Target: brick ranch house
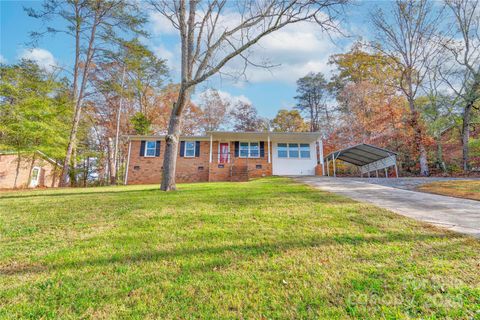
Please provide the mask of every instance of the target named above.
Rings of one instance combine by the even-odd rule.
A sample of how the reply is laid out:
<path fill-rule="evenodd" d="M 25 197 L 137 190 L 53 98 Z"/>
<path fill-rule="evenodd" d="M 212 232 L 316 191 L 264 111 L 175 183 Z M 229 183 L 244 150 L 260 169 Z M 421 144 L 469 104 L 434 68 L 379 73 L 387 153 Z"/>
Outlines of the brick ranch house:
<path fill-rule="evenodd" d="M 319 133 L 244 132 L 216 132 L 208 132 L 203 136 L 181 136 L 180 141 L 176 169 L 176 182 L 240 181 L 245 181 L 252 178 L 276 175 L 323 175 L 323 148 Z M 125 173 L 125 184 L 143 184 L 160 183 L 163 170 L 163 158 L 165 150 L 165 136 L 142 136 L 133 135 L 127 136 L 128 150 L 127 165 Z"/>
<path fill-rule="evenodd" d="M 12 152 L 0 152 L 0 189 L 24 188 L 47 187 L 58 187 L 59 181 L 59 177 L 61 170 L 61 166 L 52 159 L 40 151 L 29 153 L 22 153 L 20 154 Z"/>

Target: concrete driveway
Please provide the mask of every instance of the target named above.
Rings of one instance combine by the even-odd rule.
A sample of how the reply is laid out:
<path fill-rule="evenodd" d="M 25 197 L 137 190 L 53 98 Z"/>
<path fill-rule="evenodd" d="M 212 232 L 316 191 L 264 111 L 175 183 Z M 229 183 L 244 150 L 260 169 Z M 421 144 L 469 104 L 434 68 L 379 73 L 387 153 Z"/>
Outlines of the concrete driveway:
<path fill-rule="evenodd" d="M 310 176 L 294 177 L 295 181 L 296 180 L 326 191 L 332 192 L 360 201 L 367 202 L 405 216 L 429 223 L 440 227 L 474 236 L 480 238 L 480 201 L 462 199 L 407 190 L 396 188 L 389 186 L 366 182 L 353 178 L 341 178 Z"/>

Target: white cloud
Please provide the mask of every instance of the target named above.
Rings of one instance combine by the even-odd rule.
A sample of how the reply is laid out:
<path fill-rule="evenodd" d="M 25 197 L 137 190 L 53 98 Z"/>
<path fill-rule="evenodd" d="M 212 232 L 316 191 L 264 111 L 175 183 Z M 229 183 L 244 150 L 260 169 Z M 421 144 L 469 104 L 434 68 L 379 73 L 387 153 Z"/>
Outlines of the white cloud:
<path fill-rule="evenodd" d="M 169 67 L 173 67 L 174 65 L 173 66 L 174 53 L 166 48 L 165 46 L 161 45 L 157 46 L 154 46 L 153 48 L 153 52 L 157 58 L 164 59 L 166 59 Z"/>
<path fill-rule="evenodd" d="M 340 52 L 346 48 L 337 46 L 327 34 L 323 33 L 317 25 L 305 22 L 300 24 L 292 25 L 288 26 L 283 29 L 273 33 L 260 41 L 258 46 L 254 48 L 251 54 L 252 60 L 261 61 L 268 61 L 270 65 L 274 65 L 275 67 L 268 69 L 249 67 L 246 75 L 248 82 L 253 82 L 280 81 L 288 83 L 293 83 L 299 78 L 310 72 L 320 72 L 329 74 L 333 68 L 328 63 L 330 55 Z M 334 34 L 333 40 L 339 39 Z M 241 60 L 235 63 L 241 63 Z"/>
<path fill-rule="evenodd" d="M 35 61 L 38 65 L 48 71 L 52 71 L 56 66 L 57 64 L 52 53 L 50 51 L 43 49 L 39 48 L 36 48 L 32 49 L 27 49 L 22 52 L 20 56 L 21 59 L 27 59 Z"/>
<path fill-rule="evenodd" d="M 240 95 L 236 96 L 231 94 L 228 92 L 220 90 L 217 90 L 218 93 L 221 99 L 226 102 L 230 102 L 230 105 L 234 105 L 238 102 L 243 102 L 245 103 L 252 104 L 251 100 L 247 97 L 244 95 Z M 200 102 L 203 96 L 213 89 L 209 88 L 208 88 L 192 97 L 192 101 L 196 104 L 200 104 Z"/>
<path fill-rule="evenodd" d="M 241 95 L 235 96 L 231 94 L 228 92 L 220 90 L 217 90 L 218 93 L 221 98 L 225 100 L 229 100 L 234 103 L 238 102 L 242 102 L 252 104 L 251 100 L 247 97 L 245 95 Z"/>
<path fill-rule="evenodd" d="M 7 59 L 5 58 L 4 57 L 4 56 L 0 54 L 0 63 L 4 64 L 7 63 Z"/>
<path fill-rule="evenodd" d="M 260 68 L 250 65 L 245 72 L 246 81 L 254 83 L 277 81 L 293 84 L 299 78 L 310 72 L 322 72 L 328 75 L 333 68 L 328 63 L 329 57 L 333 54 L 341 52 L 346 49 L 345 44 L 341 46 L 334 44 L 331 39 L 316 23 L 308 22 L 303 22 L 290 25 L 269 35 L 262 39 L 246 53 L 251 61 L 259 65 L 263 64 L 276 66 L 268 69 Z M 168 37 L 168 44 L 179 32 L 172 26 L 171 22 L 159 13 L 150 14 L 151 22 L 151 32 L 163 41 Z M 221 79 L 231 80 L 230 75 L 235 79 L 240 78 L 233 84 L 242 87 L 246 82 L 241 77 L 244 67 L 244 60 L 237 56 L 222 68 L 220 75 Z M 218 30 L 230 29 L 237 25 L 240 18 L 237 12 L 226 12 L 219 17 Z M 170 69 L 179 70 L 179 61 L 180 49 L 175 48 L 174 52 L 170 51 L 164 55 L 169 61 L 170 66 L 175 66 Z M 170 50 L 174 48 L 156 47 L 160 55 L 163 50 Z M 339 35 L 331 34 L 333 39 L 343 43 Z M 216 57 L 218 61 L 226 52 L 217 52 Z M 235 42 L 240 39 L 230 39 Z M 218 35 L 214 35 L 214 41 Z M 179 42 L 178 38 L 174 41 Z"/>
<path fill-rule="evenodd" d="M 170 21 L 161 14 L 157 12 L 154 12 L 150 14 L 150 21 L 152 33 L 155 35 L 170 35 L 177 34 L 178 32 L 174 27 Z"/>

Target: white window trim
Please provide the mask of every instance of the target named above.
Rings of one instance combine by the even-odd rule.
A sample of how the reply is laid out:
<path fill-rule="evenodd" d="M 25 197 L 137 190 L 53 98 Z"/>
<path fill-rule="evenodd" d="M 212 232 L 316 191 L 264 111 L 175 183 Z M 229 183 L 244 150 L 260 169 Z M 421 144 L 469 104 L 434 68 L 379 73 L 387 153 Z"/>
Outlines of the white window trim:
<path fill-rule="evenodd" d="M 311 159 L 312 152 L 311 149 L 311 145 L 308 143 L 299 143 L 299 159 L 307 160 Z M 303 157 L 302 158 L 301 153 L 302 152 L 301 145 L 304 144 L 308 145 L 309 155 L 309 157 Z"/>
<path fill-rule="evenodd" d="M 292 159 L 300 159 L 300 143 L 292 142 L 294 143 L 288 143 L 288 157 Z M 290 157 L 290 145 L 292 144 L 296 144 L 297 146 L 296 150 L 298 154 L 298 156 L 296 157 Z M 292 152 L 294 149 L 295 148 L 292 148 Z"/>
<path fill-rule="evenodd" d="M 38 186 L 40 181 L 41 167 L 36 166 L 32 168 L 31 174 L 31 178 L 29 183 L 29 187 L 34 187 Z M 37 178 L 34 181 L 33 176 L 33 172 L 36 170 L 38 170 Z M 35 185 L 32 183 L 35 182 Z"/>
<path fill-rule="evenodd" d="M 277 143 L 276 154 L 277 152 L 277 158 L 280 159 L 288 159 L 289 157 L 288 143 L 280 142 L 281 143 Z M 285 157 L 280 157 L 279 154 L 279 144 L 285 144 L 286 146 L 286 150 L 287 156 Z"/>
<path fill-rule="evenodd" d="M 145 144 L 144 157 L 154 157 L 156 156 L 156 152 L 157 142 L 155 141 L 145 141 Z M 147 152 L 148 148 L 149 150 L 148 146 L 148 142 L 154 142 L 155 144 L 154 150 L 154 154 L 152 155 L 148 155 Z"/>
<path fill-rule="evenodd" d="M 194 158 L 196 153 L 196 141 L 185 141 L 184 148 L 184 157 L 189 158 Z M 193 144 L 193 155 L 187 155 L 187 143 L 189 143 L 192 142 Z"/>
<path fill-rule="evenodd" d="M 291 142 L 292 143 L 286 142 L 277 142 L 277 144 L 276 155 L 278 159 L 289 159 L 306 160 L 310 160 L 311 158 L 312 153 L 311 150 L 311 146 L 309 143 L 305 143 Z M 301 149 L 300 145 L 302 144 L 306 144 L 309 146 L 310 156 L 307 158 L 301 157 Z M 297 144 L 298 146 L 297 151 L 298 149 L 298 157 L 290 157 L 290 144 Z M 287 156 L 285 157 L 280 157 L 278 154 L 279 151 L 278 146 L 280 144 L 286 144 L 286 148 Z"/>
<path fill-rule="evenodd" d="M 253 142 L 247 141 L 239 141 L 239 158 L 251 158 L 256 159 L 260 158 L 260 142 L 258 141 L 251 141 Z M 250 145 L 253 143 L 257 143 L 258 145 L 258 156 L 251 156 L 250 150 L 251 152 Z M 242 156 L 241 153 L 241 144 L 244 143 L 248 143 L 248 152 L 247 156 Z"/>

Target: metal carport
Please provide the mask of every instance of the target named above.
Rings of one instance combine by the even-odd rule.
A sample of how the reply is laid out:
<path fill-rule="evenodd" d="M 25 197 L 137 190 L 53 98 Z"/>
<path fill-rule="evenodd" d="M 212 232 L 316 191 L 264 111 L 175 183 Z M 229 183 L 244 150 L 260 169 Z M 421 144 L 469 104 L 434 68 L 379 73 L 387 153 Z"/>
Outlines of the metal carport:
<path fill-rule="evenodd" d="M 398 169 L 396 159 L 397 153 L 389 150 L 368 144 L 363 143 L 357 145 L 336 151 L 331 153 L 324 158 L 327 164 L 327 175 L 330 176 L 330 161 L 333 161 L 333 176 L 336 177 L 336 160 L 340 160 L 354 165 L 358 167 L 362 177 L 366 172 L 370 178 L 370 172 L 375 171 L 378 178 L 378 170 L 385 169 L 385 177 L 388 177 L 388 173 L 387 168 L 394 167 L 396 177 L 398 177 Z"/>

